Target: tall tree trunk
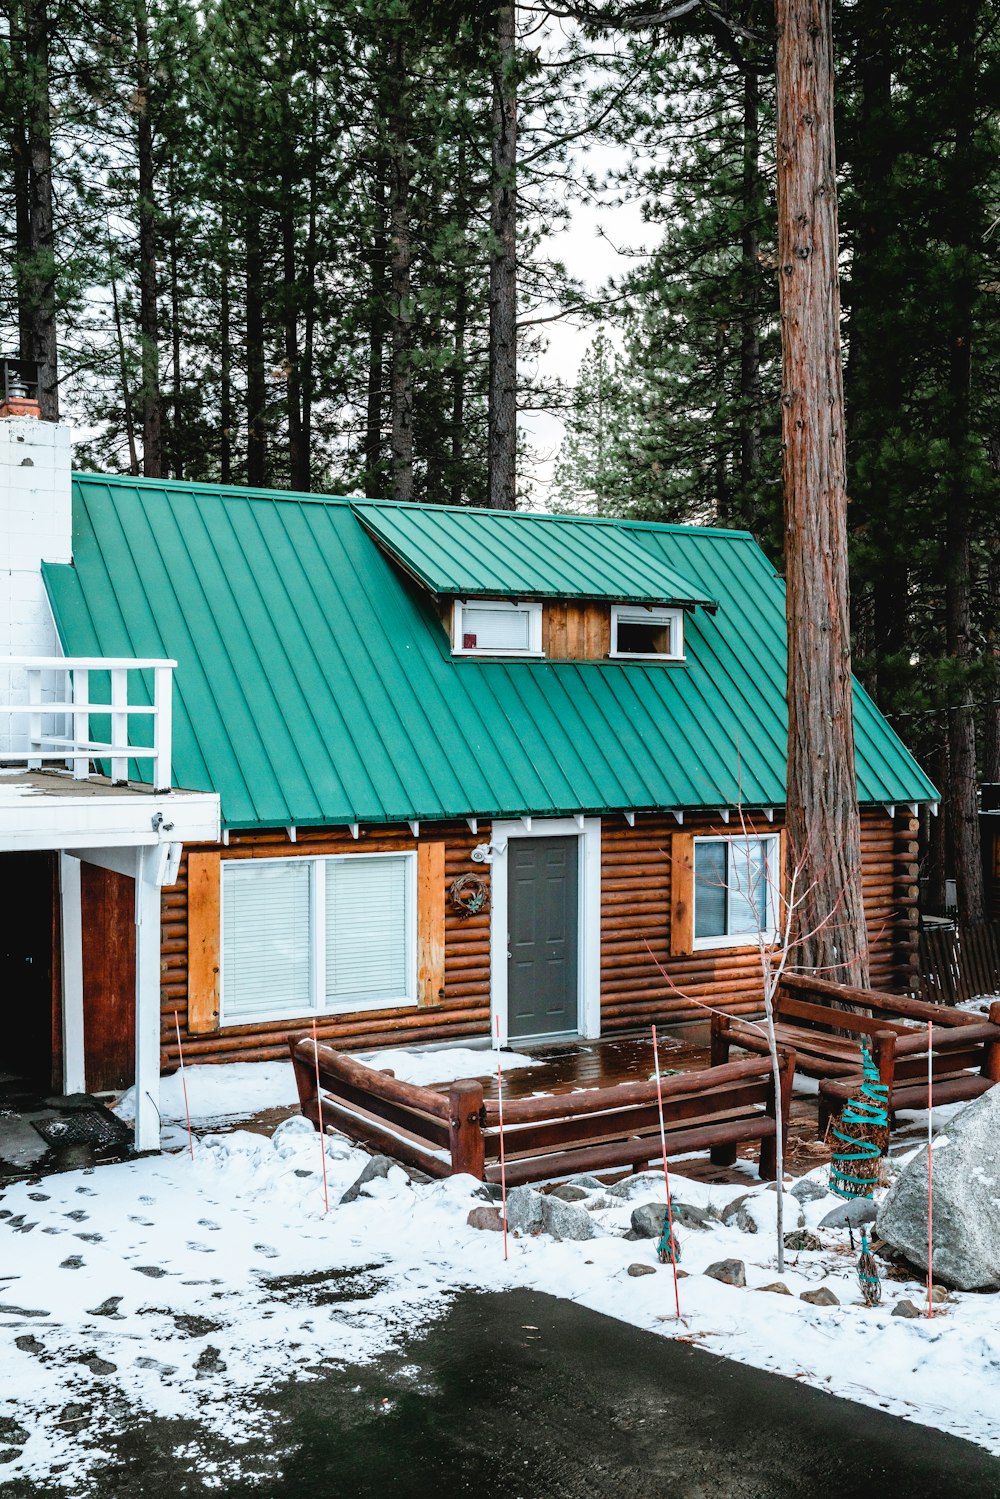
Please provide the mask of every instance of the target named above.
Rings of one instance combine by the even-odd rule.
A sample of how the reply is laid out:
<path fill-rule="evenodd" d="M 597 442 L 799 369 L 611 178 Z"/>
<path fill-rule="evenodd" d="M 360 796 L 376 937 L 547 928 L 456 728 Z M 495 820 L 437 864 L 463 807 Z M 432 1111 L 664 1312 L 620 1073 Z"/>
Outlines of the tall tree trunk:
<path fill-rule="evenodd" d="M 148 477 L 160 477 L 162 473 L 162 402 L 159 373 L 159 340 L 157 298 L 157 221 L 154 195 L 155 170 L 150 102 L 150 67 L 148 19 L 145 0 L 135 0 L 137 122 L 140 322 L 143 432 L 143 473 Z"/>
<path fill-rule="evenodd" d="M 169 197 L 170 229 L 169 252 L 170 274 L 171 340 L 172 429 L 170 442 L 173 476 L 177 481 L 184 477 L 182 422 L 181 302 L 180 295 L 176 169 L 175 160 L 171 158 L 169 173 Z"/>
<path fill-rule="evenodd" d="M 282 168 L 281 234 L 282 242 L 282 292 L 284 335 L 284 352 L 290 484 L 293 489 L 302 489 L 302 456 L 301 401 L 298 337 L 298 289 L 296 271 L 294 201 L 290 170 L 286 161 Z"/>
<path fill-rule="evenodd" d="M 31 356 L 38 365 L 38 397 L 42 419 L 50 421 L 59 420 L 56 308 L 56 274 L 52 171 L 48 0 L 24 0 L 24 57 L 27 106 L 27 144 L 29 168 L 29 263 L 27 295 L 31 327 Z"/>
<path fill-rule="evenodd" d="M 265 356 L 262 287 L 263 268 L 258 205 L 251 203 L 245 226 L 247 400 L 247 484 L 253 487 L 262 487 L 266 484 L 267 452 Z"/>
<path fill-rule="evenodd" d="M 992 534 L 988 539 L 985 614 L 986 622 L 986 654 L 992 669 L 986 679 L 986 701 L 983 712 L 982 758 L 983 781 L 1000 784 L 1000 526 L 995 520 Z"/>
<path fill-rule="evenodd" d="M 317 195 L 316 134 L 314 121 L 313 148 L 309 178 L 308 222 L 304 261 L 303 338 L 301 369 L 301 407 L 300 466 L 296 487 L 304 491 L 312 491 L 312 413 L 316 316 L 317 214 Z"/>
<path fill-rule="evenodd" d="M 220 376 L 220 475 L 223 485 L 232 483 L 233 424 L 231 327 L 229 184 L 224 175 L 220 187 L 220 319 L 219 342 Z"/>
<path fill-rule="evenodd" d="M 867 985 L 869 973 L 867 937 L 862 899 L 860 830 L 855 771 L 847 555 L 845 434 L 839 318 L 838 227 L 833 105 L 832 0 L 777 0 L 778 251 L 782 326 L 782 414 L 788 638 L 788 711 L 787 822 L 790 866 L 799 870 L 795 964 L 856 984 Z"/>
<path fill-rule="evenodd" d="M 745 513 L 740 522 L 745 524 L 751 520 L 749 499 L 758 476 L 760 460 L 760 285 L 758 215 L 760 210 L 759 121 L 759 79 L 753 68 L 747 67 L 743 79 L 743 128 L 741 266 L 743 286 L 740 339 L 740 434 L 739 473 Z"/>
<path fill-rule="evenodd" d="M 29 276 L 32 249 L 31 238 L 31 172 L 27 125 L 27 99 L 25 91 L 17 99 L 17 108 L 11 108 L 10 141 L 14 202 L 15 262 L 18 335 L 18 357 L 27 362 L 33 362 L 33 328 Z M 10 63 L 11 74 L 24 90 L 26 77 L 24 18 L 21 5 L 12 0 L 8 8 Z"/>
<path fill-rule="evenodd" d="M 107 242 L 113 313 L 122 397 L 122 402 L 129 456 L 129 474 L 137 477 L 140 472 L 136 440 L 134 413 L 129 383 L 125 341 L 123 331 L 114 255 L 109 226 Z"/>
<path fill-rule="evenodd" d="M 391 47 L 390 77 L 396 82 L 390 113 L 390 161 L 389 226 L 391 245 L 391 307 L 392 361 L 390 391 L 391 409 L 391 497 L 398 501 L 412 501 L 414 489 L 413 456 L 413 305 L 411 281 L 412 244 L 410 218 L 410 190 L 409 93 L 406 74 L 407 60 L 404 42 L 397 36 Z"/>
<path fill-rule="evenodd" d="M 948 434 L 951 451 L 951 476 L 946 523 L 946 653 L 956 668 L 957 697 L 948 716 L 950 774 L 946 792 L 950 833 L 953 839 L 959 915 L 964 923 L 982 923 L 986 918 L 978 813 L 975 714 L 969 671 L 973 656 L 971 613 L 972 606 L 970 412 L 972 388 L 973 310 L 976 296 L 974 243 L 981 185 L 977 182 L 973 151 L 977 101 L 975 47 L 980 0 L 952 0 L 946 16 L 955 41 L 956 73 L 951 86 L 956 114 L 953 169 L 954 243 L 958 252 L 955 283 L 952 289 L 952 324 L 949 330 Z"/>
<path fill-rule="evenodd" d="M 382 458 L 382 429 L 385 346 L 385 282 L 388 247 L 386 227 L 384 165 L 378 162 L 373 181 L 373 201 L 374 223 L 369 258 L 369 313 L 367 391 L 365 442 L 365 495 L 371 499 L 383 495 Z"/>
<path fill-rule="evenodd" d="M 455 505 L 463 503 L 464 487 L 464 436 L 466 368 L 466 338 L 468 310 L 467 270 L 464 261 L 458 264 L 454 321 L 454 338 L 452 358 L 450 471 L 448 490 L 448 503 Z"/>
<path fill-rule="evenodd" d="M 500 0 L 495 10 L 496 28 L 494 48 L 491 157 L 491 221 L 489 324 L 488 464 L 488 504 L 492 509 L 513 510 L 516 504 L 517 349 L 516 335 L 517 295 L 516 233 L 517 223 L 516 167 L 517 161 L 517 98 L 514 0 Z"/>

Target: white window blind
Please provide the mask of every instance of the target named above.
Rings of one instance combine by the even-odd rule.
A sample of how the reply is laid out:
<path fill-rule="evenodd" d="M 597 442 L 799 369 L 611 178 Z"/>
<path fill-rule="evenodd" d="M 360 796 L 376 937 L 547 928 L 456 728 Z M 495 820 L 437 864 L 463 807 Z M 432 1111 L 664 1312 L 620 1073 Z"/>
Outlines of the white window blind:
<path fill-rule="evenodd" d="M 502 600 L 468 600 L 455 602 L 454 649 L 460 653 L 493 654 L 541 654 L 541 605 L 538 601 L 518 602 Z"/>
<path fill-rule="evenodd" d="M 411 903 L 408 889 L 410 860 L 404 855 L 366 858 L 350 857 L 326 861 L 325 935 L 326 1005 L 331 1008 L 345 1008 L 411 999 Z"/>
<path fill-rule="evenodd" d="M 222 1017 L 228 1021 L 280 1015 L 300 1015 L 311 1009 L 310 938 L 310 901 L 311 861 L 300 859 L 288 861 L 223 861 L 222 914 Z"/>

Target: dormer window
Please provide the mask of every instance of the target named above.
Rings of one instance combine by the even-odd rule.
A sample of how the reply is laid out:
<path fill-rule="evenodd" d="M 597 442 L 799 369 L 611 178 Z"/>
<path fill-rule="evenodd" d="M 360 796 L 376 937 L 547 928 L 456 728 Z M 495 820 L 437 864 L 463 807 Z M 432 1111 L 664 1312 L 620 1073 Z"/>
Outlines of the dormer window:
<path fill-rule="evenodd" d="M 453 652 L 457 655 L 498 656 L 540 656 L 542 652 L 542 604 L 535 601 L 516 602 L 494 599 L 455 600 L 453 615 Z"/>
<path fill-rule="evenodd" d="M 682 661 L 684 658 L 683 633 L 683 611 L 679 609 L 620 604 L 611 606 L 611 658 Z"/>

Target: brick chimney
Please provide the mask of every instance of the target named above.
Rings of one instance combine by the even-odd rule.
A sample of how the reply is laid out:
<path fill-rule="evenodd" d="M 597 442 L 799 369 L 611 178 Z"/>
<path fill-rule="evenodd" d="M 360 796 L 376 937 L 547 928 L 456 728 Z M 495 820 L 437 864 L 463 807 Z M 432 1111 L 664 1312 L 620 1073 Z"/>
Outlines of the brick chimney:
<path fill-rule="evenodd" d="M 43 422 L 38 416 L 36 373 L 22 361 L 0 359 L 0 656 L 53 656 L 61 653 L 41 573 L 41 561 L 72 562 L 71 473 L 70 432 L 66 424 Z M 23 716 L 11 718 L 0 713 L 0 749 L 21 747 L 19 730 L 26 728 Z M 24 702 L 23 684 L 16 672 L 0 671 L 0 697 Z"/>

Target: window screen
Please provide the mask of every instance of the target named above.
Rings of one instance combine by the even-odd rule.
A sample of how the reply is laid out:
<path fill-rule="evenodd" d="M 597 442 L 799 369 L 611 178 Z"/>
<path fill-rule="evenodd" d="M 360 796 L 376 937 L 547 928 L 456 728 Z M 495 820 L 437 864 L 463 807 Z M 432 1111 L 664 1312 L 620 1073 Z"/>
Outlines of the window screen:
<path fill-rule="evenodd" d="M 311 866 L 309 860 L 280 861 L 223 861 L 222 907 L 222 1007 L 225 1020 L 282 1014 L 299 1015 L 311 1009 L 310 960 L 310 894 Z"/>
<path fill-rule="evenodd" d="M 647 616 L 619 610 L 617 617 L 617 650 L 621 654 L 673 655 L 671 619 L 652 620 Z"/>
<path fill-rule="evenodd" d="M 498 608 L 487 603 L 481 604 L 462 604 L 461 621 L 461 645 L 463 650 L 529 652 L 532 647 L 532 613 L 528 607 Z"/>
<path fill-rule="evenodd" d="M 391 1002 L 410 997 L 410 903 L 407 889 L 409 860 L 405 857 L 384 857 L 334 859 L 326 862 L 326 931 L 325 936 L 326 1006 L 335 1008 Z"/>

